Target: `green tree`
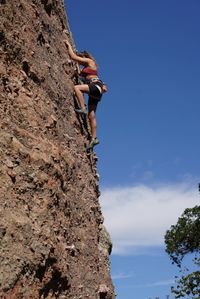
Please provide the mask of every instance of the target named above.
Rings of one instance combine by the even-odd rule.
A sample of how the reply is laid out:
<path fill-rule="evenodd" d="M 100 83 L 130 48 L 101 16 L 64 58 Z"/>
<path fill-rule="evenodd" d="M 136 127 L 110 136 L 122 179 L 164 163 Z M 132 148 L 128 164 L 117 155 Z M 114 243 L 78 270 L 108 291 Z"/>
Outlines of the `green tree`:
<path fill-rule="evenodd" d="M 165 237 L 166 251 L 169 255 L 173 263 L 177 265 L 180 269 L 180 277 L 177 278 L 177 283 L 176 287 L 172 287 L 172 291 L 176 298 L 183 298 L 183 297 L 195 299 L 200 299 L 200 271 L 198 271 L 200 264 L 200 206 L 196 206 L 190 209 L 186 209 L 182 215 L 178 220 L 176 225 L 172 225 L 170 229 L 166 233 Z M 186 274 L 184 273 L 183 260 L 185 256 L 192 253 L 194 254 L 193 261 L 198 270 L 188 274 L 188 269 Z"/>

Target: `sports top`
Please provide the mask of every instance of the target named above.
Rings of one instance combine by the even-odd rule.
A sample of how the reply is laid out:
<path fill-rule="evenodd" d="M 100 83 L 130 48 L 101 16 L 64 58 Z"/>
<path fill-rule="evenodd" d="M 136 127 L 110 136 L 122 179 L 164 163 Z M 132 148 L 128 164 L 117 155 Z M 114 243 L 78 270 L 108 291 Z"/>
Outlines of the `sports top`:
<path fill-rule="evenodd" d="M 97 70 L 94 70 L 88 67 L 85 67 L 81 70 L 80 75 L 80 76 L 85 77 L 87 77 L 89 75 L 93 75 L 97 76 L 98 75 Z"/>

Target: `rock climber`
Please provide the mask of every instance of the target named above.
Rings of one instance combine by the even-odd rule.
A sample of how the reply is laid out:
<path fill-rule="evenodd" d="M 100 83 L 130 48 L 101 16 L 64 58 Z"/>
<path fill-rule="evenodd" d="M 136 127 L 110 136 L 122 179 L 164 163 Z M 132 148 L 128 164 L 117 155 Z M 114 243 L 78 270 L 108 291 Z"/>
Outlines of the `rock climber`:
<path fill-rule="evenodd" d="M 97 64 L 95 60 L 90 53 L 86 51 L 80 52 L 75 53 L 73 50 L 71 45 L 68 40 L 64 40 L 65 43 L 68 49 L 70 58 L 78 63 L 78 67 L 79 65 L 83 66 L 82 70 L 79 73 L 79 75 L 83 84 L 79 84 L 74 86 L 74 90 L 80 107 L 79 109 L 75 109 L 76 112 L 83 115 L 88 115 L 92 138 L 88 146 L 88 150 L 92 149 L 95 145 L 99 144 L 99 140 L 97 139 L 96 132 L 96 126 L 97 128 L 96 119 L 96 111 L 98 103 L 101 99 L 103 93 L 107 91 L 106 85 L 99 79 L 98 74 L 98 69 Z M 84 94 L 87 93 L 89 97 L 88 102 L 88 113 L 85 105 Z"/>

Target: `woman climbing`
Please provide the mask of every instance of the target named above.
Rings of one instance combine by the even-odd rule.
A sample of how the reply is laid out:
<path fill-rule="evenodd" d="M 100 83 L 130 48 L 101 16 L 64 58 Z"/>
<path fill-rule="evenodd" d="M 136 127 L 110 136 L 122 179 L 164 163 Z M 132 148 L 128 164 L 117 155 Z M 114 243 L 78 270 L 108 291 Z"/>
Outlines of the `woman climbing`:
<path fill-rule="evenodd" d="M 64 40 L 65 43 L 69 51 L 69 54 L 72 60 L 78 62 L 78 64 L 83 66 L 83 68 L 78 75 L 82 78 L 83 84 L 75 85 L 74 88 L 76 96 L 78 100 L 78 103 L 80 107 L 79 109 L 75 109 L 76 112 L 84 115 L 88 115 L 91 131 L 92 138 L 88 146 L 88 150 L 92 149 L 95 145 L 99 144 L 99 140 L 97 139 L 96 132 L 96 115 L 95 115 L 98 103 L 101 99 L 103 93 L 107 91 L 106 85 L 98 78 L 97 64 L 95 60 L 91 55 L 91 54 L 85 51 L 78 53 L 74 52 L 71 45 L 68 40 Z M 89 96 L 88 103 L 88 113 L 85 104 L 84 95 L 86 92 Z"/>

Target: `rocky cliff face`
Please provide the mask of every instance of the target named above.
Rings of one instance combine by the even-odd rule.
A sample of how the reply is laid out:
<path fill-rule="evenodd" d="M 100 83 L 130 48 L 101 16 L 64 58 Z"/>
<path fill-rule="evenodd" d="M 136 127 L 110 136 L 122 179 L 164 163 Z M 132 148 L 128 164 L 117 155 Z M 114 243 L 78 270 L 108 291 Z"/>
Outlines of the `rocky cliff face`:
<path fill-rule="evenodd" d="M 98 176 L 96 170 L 96 158 L 94 154 L 88 156 L 85 152 L 89 134 L 87 122 L 76 115 L 74 111 L 75 101 L 73 94 L 73 83 L 77 80 L 75 67 L 70 60 L 63 42 L 63 30 L 67 30 L 70 39 L 70 33 L 66 23 L 66 19 L 62 0 L 0 0 L 0 74 L 1 78 L 0 95 L 0 298 L 57 298 L 110 299 L 115 297 L 109 271 L 109 255 L 111 248 L 109 237 L 103 226 L 103 220 L 98 199 L 99 195 Z"/>

